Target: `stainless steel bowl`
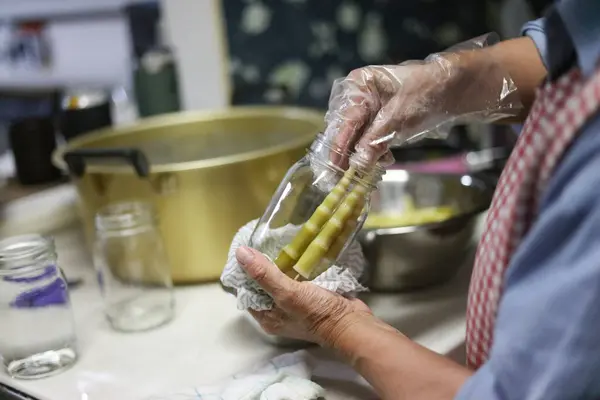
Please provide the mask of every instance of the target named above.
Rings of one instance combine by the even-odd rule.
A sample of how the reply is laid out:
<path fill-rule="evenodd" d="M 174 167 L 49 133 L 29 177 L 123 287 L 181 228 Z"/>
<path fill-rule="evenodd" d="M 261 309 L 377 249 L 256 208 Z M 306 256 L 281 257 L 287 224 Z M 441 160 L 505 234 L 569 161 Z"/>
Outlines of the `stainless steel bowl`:
<path fill-rule="evenodd" d="M 363 282 L 374 292 L 398 292 L 424 288 L 443 283 L 454 277 L 473 248 L 474 242 L 473 238 L 478 216 L 489 207 L 493 192 L 492 185 L 481 178 L 472 175 L 430 174 L 411 173 L 403 170 L 388 170 L 372 198 L 370 213 L 382 212 L 402 213 L 402 196 L 410 196 L 416 208 L 423 207 L 452 206 L 458 211 L 455 215 L 444 221 L 420 225 L 377 228 L 364 228 L 358 236 L 369 264 Z"/>

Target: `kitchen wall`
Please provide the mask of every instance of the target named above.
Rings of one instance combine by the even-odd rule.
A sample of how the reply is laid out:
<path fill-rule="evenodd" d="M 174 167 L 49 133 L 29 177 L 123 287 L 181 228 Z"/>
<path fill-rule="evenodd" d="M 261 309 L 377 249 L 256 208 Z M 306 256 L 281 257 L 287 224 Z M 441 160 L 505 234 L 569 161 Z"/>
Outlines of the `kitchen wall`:
<path fill-rule="evenodd" d="M 41 18 L 47 21 L 46 35 L 51 47 L 52 66 L 44 69 L 14 67 L 0 57 L 0 91 L 40 89 L 59 86 L 85 85 L 120 86 L 131 88 L 131 48 L 127 20 L 122 9 L 127 5 L 143 1 L 125 0 L 0 0 L 0 50 L 9 34 L 8 21 Z M 179 67 L 181 97 L 183 109 L 198 109 L 228 105 L 229 93 L 220 10 L 220 0 L 162 0 L 160 4 L 164 18 L 164 33 L 173 48 Z"/>
<path fill-rule="evenodd" d="M 229 102 L 230 86 L 227 72 L 228 66 L 221 2 L 228 2 L 232 0 L 162 0 L 162 11 L 165 18 L 165 29 L 175 54 L 178 63 L 180 88 L 183 107 L 187 109 L 198 109 L 228 106 Z"/>
<path fill-rule="evenodd" d="M 56 0 L 52 1 L 42 0 L 0 0 L 0 48 L 6 47 L 10 32 L 7 21 L 29 20 L 38 18 L 46 21 L 45 35 L 50 47 L 51 61 L 50 67 L 42 68 L 18 66 L 12 65 L 9 59 L 3 57 L 0 63 L 0 89 L 35 89 L 76 84 L 100 84 L 129 85 L 130 50 L 126 20 L 120 10 L 127 0 Z"/>
<path fill-rule="evenodd" d="M 337 78 L 343 77 L 353 69 L 370 64 L 395 64 L 410 59 L 420 59 L 433 52 L 442 50 L 454 44 L 496 29 L 498 25 L 492 16 L 498 15 L 500 1 L 494 0 L 413 0 L 395 1 L 373 0 L 343 0 L 332 2 L 301 0 L 227 0 L 222 3 L 226 19 L 231 78 L 234 84 L 233 104 L 260 103 L 298 104 L 311 107 L 326 108 L 332 82 Z"/>
<path fill-rule="evenodd" d="M 514 35 L 523 18 L 523 11 L 516 19 L 514 9 L 525 10 L 521 4 L 531 0 L 409 0 L 403 1 L 369 0 L 342 0 L 334 2 L 305 0 L 160 0 L 164 21 L 164 29 L 173 48 L 179 65 L 180 86 L 183 108 L 190 109 L 225 106 L 232 100 L 234 104 L 261 103 L 289 103 L 320 107 L 325 107 L 331 82 L 354 68 L 371 63 L 398 62 L 408 58 L 422 57 L 431 52 L 492 29 L 500 29 Z M 127 23 L 121 10 L 125 5 L 139 0 L 0 0 L 0 44 L 2 40 L 2 20 L 38 17 L 49 18 L 48 34 L 52 42 L 54 67 L 46 71 L 15 71 L 0 61 L 0 89 L 48 86 L 91 82 L 129 86 L 131 65 Z"/>

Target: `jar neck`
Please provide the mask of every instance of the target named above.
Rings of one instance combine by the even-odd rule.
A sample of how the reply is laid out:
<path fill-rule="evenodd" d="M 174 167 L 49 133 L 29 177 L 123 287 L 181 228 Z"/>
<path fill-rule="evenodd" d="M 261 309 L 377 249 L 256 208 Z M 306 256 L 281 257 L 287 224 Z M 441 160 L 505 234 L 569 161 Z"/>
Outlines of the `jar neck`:
<path fill-rule="evenodd" d="M 151 205 L 143 202 L 121 202 L 109 205 L 99 210 L 95 217 L 95 224 L 97 232 L 122 232 L 153 227 L 155 222 L 155 215 Z"/>
<path fill-rule="evenodd" d="M 0 240 L 0 276 L 48 267 L 48 265 L 56 263 L 57 257 L 54 242 L 51 238 L 39 235 L 27 235 L 15 236 Z"/>
<path fill-rule="evenodd" d="M 385 173 L 385 168 L 378 163 L 372 164 L 367 163 L 359 153 L 343 149 L 336 145 L 322 133 L 315 138 L 308 151 L 308 155 L 311 161 L 329 169 L 340 173 L 344 173 L 351 167 L 356 171 L 356 175 L 353 179 L 366 185 L 375 188 L 377 184 Z M 345 160 L 345 162 L 335 161 L 334 163 L 333 158 L 340 160 Z"/>

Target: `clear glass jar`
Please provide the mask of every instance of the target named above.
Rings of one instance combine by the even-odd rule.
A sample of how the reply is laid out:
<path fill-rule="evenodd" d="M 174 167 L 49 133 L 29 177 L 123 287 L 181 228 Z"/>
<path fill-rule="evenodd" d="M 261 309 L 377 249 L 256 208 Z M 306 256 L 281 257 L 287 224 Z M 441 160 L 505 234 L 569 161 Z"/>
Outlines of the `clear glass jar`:
<path fill-rule="evenodd" d="M 57 257 L 53 239 L 38 235 L 21 235 L 0 240 L 0 357 L 9 375 L 15 378 L 26 379 L 34 379 L 53 375 L 71 366 L 77 359 L 76 337 L 74 320 L 66 281 L 57 263 Z"/>
<path fill-rule="evenodd" d="M 371 166 L 358 162 L 353 154 L 332 146 L 323 135 L 319 135 L 313 143 L 306 156 L 293 165 L 284 178 L 250 238 L 249 245 L 269 257 L 284 273 L 295 279 L 312 280 L 334 264 L 340 257 L 354 239 L 364 223 L 370 204 L 370 196 L 385 171 L 380 165 Z"/>
<path fill-rule="evenodd" d="M 94 262 L 97 272 L 99 285 L 104 301 L 106 317 L 114 329 L 127 332 L 148 330 L 165 324 L 173 318 L 175 304 L 171 272 L 161 236 L 157 228 L 155 214 L 151 205 L 140 202 L 123 202 L 109 205 L 98 211 L 95 220 L 96 232 L 94 254 Z"/>

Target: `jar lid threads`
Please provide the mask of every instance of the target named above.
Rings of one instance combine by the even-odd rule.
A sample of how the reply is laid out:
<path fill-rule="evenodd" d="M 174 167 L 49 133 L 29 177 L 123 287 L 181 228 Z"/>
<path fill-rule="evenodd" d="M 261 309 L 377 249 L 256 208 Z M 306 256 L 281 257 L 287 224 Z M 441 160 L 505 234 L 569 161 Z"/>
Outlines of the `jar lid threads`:
<path fill-rule="evenodd" d="M 0 275 L 12 273 L 18 270 L 44 268 L 48 266 L 48 262 L 56 262 L 57 257 L 54 242 L 52 238 L 36 234 L 14 236 L 0 240 Z"/>
<path fill-rule="evenodd" d="M 344 174 L 352 168 L 356 173 L 350 178 L 354 183 L 359 182 L 374 189 L 377 184 L 385 173 L 385 168 L 378 163 L 373 164 L 368 162 L 364 152 L 359 150 L 355 152 L 340 147 L 334 144 L 321 132 L 313 142 L 309 150 L 309 159 L 314 163 L 325 167 L 332 172 L 340 173 Z"/>

